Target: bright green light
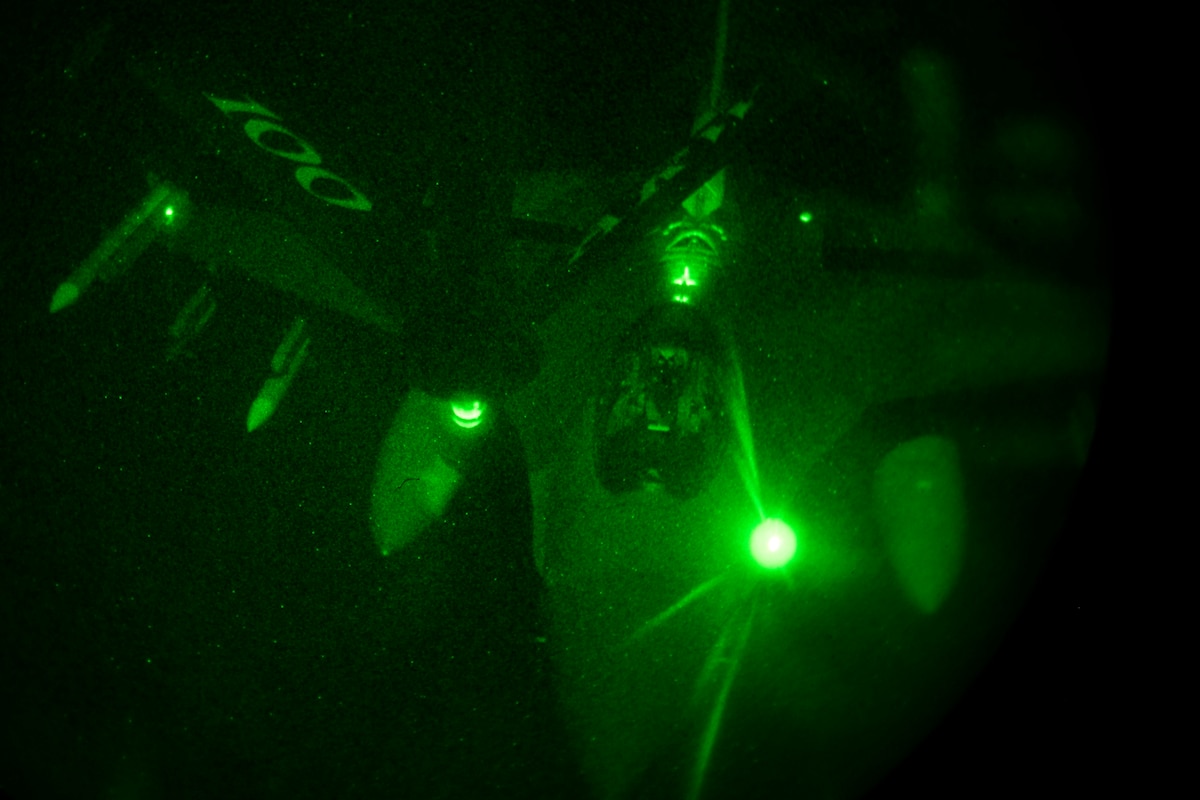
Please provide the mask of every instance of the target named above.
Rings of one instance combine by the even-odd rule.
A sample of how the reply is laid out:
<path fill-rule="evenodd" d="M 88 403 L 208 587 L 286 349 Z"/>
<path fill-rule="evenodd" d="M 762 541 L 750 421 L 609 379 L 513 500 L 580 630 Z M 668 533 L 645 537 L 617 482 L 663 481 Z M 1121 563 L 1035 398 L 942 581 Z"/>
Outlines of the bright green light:
<path fill-rule="evenodd" d="M 481 424 L 485 407 L 481 401 L 476 400 L 469 403 L 463 402 L 456 402 L 451 404 L 454 420 L 457 425 L 465 429 L 472 429 Z"/>
<path fill-rule="evenodd" d="M 797 543 L 794 531 L 785 523 L 777 519 L 766 519 L 755 528 L 750 541 L 750 550 L 757 563 L 767 569 L 778 569 L 789 563 L 796 553 Z"/>
<path fill-rule="evenodd" d="M 799 221 L 805 224 L 807 224 L 812 221 L 812 214 L 808 212 L 801 212 L 799 215 Z"/>
<path fill-rule="evenodd" d="M 174 207 L 168 206 L 164 211 L 165 216 L 169 217 L 174 215 Z"/>
<path fill-rule="evenodd" d="M 685 266 L 682 276 L 672 281 L 675 285 L 686 286 L 693 286 L 697 285 L 696 281 L 691 278 L 689 266 Z"/>

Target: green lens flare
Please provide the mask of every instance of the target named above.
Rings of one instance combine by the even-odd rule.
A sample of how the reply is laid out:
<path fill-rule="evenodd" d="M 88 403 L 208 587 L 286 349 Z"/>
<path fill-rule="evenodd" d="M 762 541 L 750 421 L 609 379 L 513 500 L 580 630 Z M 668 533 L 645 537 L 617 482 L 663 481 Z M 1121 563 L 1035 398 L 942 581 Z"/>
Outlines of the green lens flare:
<path fill-rule="evenodd" d="M 795 555 L 797 548 L 796 535 L 790 526 L 778 519 L 766 519 L 755 528 L 750 540 L 750 550 L 756 562 L 765 569 L 778 569 L 789 563 Z"/>

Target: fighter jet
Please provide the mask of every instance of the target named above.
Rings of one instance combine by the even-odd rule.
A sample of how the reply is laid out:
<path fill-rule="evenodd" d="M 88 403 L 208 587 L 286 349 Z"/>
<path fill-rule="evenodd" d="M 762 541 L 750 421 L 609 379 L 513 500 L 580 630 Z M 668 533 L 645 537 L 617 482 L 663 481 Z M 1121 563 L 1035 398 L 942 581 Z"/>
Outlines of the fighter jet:
<path fill-rule="evenodd" d="M 368 524 L 379 558 L 404 559 L 416 541 L 452 517 L 455 499 L 478 478 L 477 454 L 498 428 L 515 427 L 525 451 L 534 510 L 528 546 L 547 591 L 551 627 L 545 637 L 581 768 L 597 797 L 702 796 L 712 765 L 721 763 L 722 730 L 760 714 L 837 754 L 855 751 L 857 714 L 884 720 L 861 748 L 870 767 L 828 775 L 813 756 L 810 785 L 864 790 L 948 702 L 964 671 L 916 671 L 906 636 L 937 661 L 965 629 L 999 632 L 1014 595 L 981 579 L 992 565 L 1021 558 L 1001 532 L 1022 523 L 1018 513 L 1001 525 L 977 510 L 989 469 L 1078 471 L 1086 459 L 1095 384 L 1104 371 L 1108 332 L 1108 290 L 1041 276 L 1001 254 L 968 220 L 957 179 L 962 97 L 953 60 L 915 45 L 890 67 L 909 114 L 912 176 L 903 202 L 874 202 L 836 184 L 806 185 L 824 155 L 817 109 L 869 106 L 861 77 L 815 46 L 786 60 L 789 70 L 730 79 L 729 52 L 754 48 L 731 39 L 730 3 L 716 13 L 710 68 L 689 90 L 704 98 L 654 167 L 605 176 L 569 169 L 513 170 L 506 213 L 478 212 L 502 246 L 488 279 L 508 323 L 447 331 L 395 286 L 427 299 L 432 274 L 444 278 L 463 249 L 434 173 L 401 191 L 388 182 L 422 170 L 375 162 L 328 135 L 335 127 L 306 114 L 306 97 L 265 89 L 267 65 L 234 69 L 159 50 L 129 54 L 128 72 L 207 168 L 225 170 L 236 190 L 217 192 L 187 165 L 148 176 L 145 196 L 52 291 L 51 313 L 68 315 L 97 282 L 119 282 L 150 246 L 169 245 L 206 275 L 165 334 L 171 359 L 220 322 L 218 275 L 244 276 L 296 304 L 244 420 L 248 436 L 288 436 L 287 394 L 332 331 L 309 322 L 309 308 L 370 328 L 412 355 L 414 378 L 377 450 Z M 979 419 L 969 399 L 1061 383 L 1079 390 L 1054 418 L 1023 417 L 1017 408 Z M 1043 156 L 1022 133 L 1000 130 L 996 139 L 1023 165 Z M 1030 214 L 1031 197 L 1012 192 L 991 198 L 996 217 Z M 885 690 L 857 666 L 876 657 L 896 685 Z M 1066 226 L 1071 203 L 1052 194 L 1044 212 Z M 1035 118 L 1025 128 L 1056 141 L 1068 136 Z M 835 266 L 836 259 L 883 262 L 879 268 Z M 386 237 L 408 231 L 393 249 Z"/>

